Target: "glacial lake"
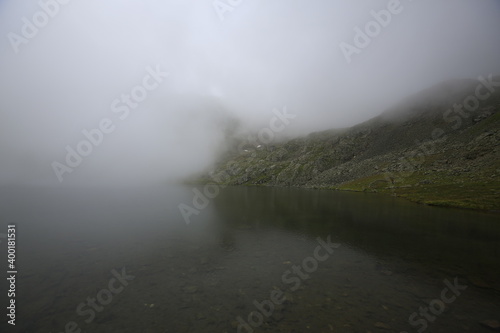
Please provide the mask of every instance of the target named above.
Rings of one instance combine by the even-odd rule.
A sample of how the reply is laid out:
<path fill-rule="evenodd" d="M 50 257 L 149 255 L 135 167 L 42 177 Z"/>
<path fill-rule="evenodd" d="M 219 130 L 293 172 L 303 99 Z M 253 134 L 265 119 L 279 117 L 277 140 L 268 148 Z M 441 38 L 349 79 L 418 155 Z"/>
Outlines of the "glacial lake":
<path fill-rule="evenodd" d="M 226 187 L 185 222 L 179 208 L 180 203 L 193 207 L 193 186 L 165 186 L 109 188 L 3 187 L 0 198 L 0 218 L 4 234 L 8 224 L 16 224 L 17 231 L 16 331 L 33 333 L 64 332 L 246 332 L 492 332 L 480 323 L 486 320 L 500 320 L 500 214 L 425 206 L 384 195 L 289 188 L 253 187 Z M 6 253 L 6 242 L 0 238 L 2 253 Z"/>

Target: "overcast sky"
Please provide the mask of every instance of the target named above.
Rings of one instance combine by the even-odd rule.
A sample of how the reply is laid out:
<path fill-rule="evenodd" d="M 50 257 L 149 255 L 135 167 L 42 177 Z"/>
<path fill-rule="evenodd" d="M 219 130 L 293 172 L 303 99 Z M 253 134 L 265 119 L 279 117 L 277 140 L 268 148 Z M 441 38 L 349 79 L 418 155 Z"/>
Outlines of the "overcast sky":
<path fill-rule="evenodd" d="M 60 185 L 54 162 L 64 183 L 136 180 L 158 180 L 186 175 L 206 167 L 213 161 L 214 152 L 222 147 L 221 129 L 229 116 L 241 119 L 242 124 L 255 127 L 268 126 L 273 116 L 273 109 L 286 107 L 289 113 L 296 115 L 283 133 L 293 135 L 331 128 L 348 126 L 373 117 L 406 96 L 444 80 L 500 73 L 500 0 L 401 0 L 398 7 L 390 1 L 312 0 L 163 0 L 73 0 L 63 5 L 55 0 L 30 1 L 0 0 L 0 182 L 41 182 Z M 72 168 L 67 164 L 68 147 L 75 150 L 85 137 L 82 131 L 98 128 L 103 123 L 108 132 L 94 137 L 98 144 Z M 369 41 L 354 51 L 357 26 L 363 32 L 369 26 Z M 120 98 L 134 91 L 145 99 L 128 105 Z M 378 12 L 381 23 L 375 23 L 372 11 Z"/>

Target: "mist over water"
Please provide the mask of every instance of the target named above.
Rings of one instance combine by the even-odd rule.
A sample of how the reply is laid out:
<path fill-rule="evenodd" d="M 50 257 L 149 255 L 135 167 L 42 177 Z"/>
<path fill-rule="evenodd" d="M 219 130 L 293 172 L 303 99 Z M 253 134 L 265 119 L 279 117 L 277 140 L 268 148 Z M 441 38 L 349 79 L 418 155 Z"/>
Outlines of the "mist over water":
<path fill-rule="evenodd" d="M 442 106 L 474 85 L 475 80 L 500 74 L 500 2 L 495 0 L 374 0 L 366 1 L 314 0 L 140 0 L 0 0 L 0 243 L 1 271 L 18 270 L 2 283 L 1 298 L 9 322 L 0 322 L 0 332 L 180 332 L 325 332 L 416 331 L 421 328 L 439 332 L 486 332 L 498 323 L 500 236 L 497 213 L 423 206 L 390 195 L 296 188 L 179 185 L 190 176 L 204 174 L 230 149 L 262 148 L 262 153 L 274 151 L 257 132 L 276 142 L 322 130 L 352 126 L 390 110 L 380 121 L 418 111 L 420 102 Z M 457 164 L 435 160 L 464 176 L 451 179 L 453 190 L 483 194 L 488 204 L 496 195 L 493 163 L 477 163 L 495 155 L 495 136 L 482 132 Z M 346 152 L 345 156 L 313 157 L 322 171 L 344 158 L 357 162 Z M 485 174 L 470 191 L 461 179 L 469 179 L 471 165 Z M 372 164 L 359 162 L 368 169 L 383 172 L 397 152 Z M 442 305 L 432 322 L 420 312 L 428 304 Z M 432 191 L 440 186 L 430 178 L 415 183 L 415 188 Z M 341 155 L 358 141 L 352 135 L 333 151 Z M 496 117 L 482 112 L 476 131 Z M 433 125 L 434 117 L 411 129 L 414 133 Z M 381 126 L 372 136 L 399 136 Z M 438 299 L 452 280 L 461 287 L 446 289 L 446 305 Z M 483 155 L 484 142 L 491 143 L 490 155 Z M 331 155 L 327 141 L 317 149 Z M 366 143 L 377 148 L 391 139 Z M 368 180 L 376 192 L 382 180 Z M 469 137 L 451 142 L 452 151 Z M 490 99 L 488 110 L 495 110 L 497 100 Z M 278 162 L 263 171 L 281 170 Z M 494 91 L 482 81 L 483 94 Z M 274 301 L 274 294 L 282 292 L 283 301 Z M 319 170 L 315 163 L 307 163 L 313 173 Z M 385 182 L 394 180 L 388 167 Z M 480 186 L 490 181 L 491 193 Z M 357 173 L 348 166 L 340 172 Z"/>
<path fill-rule="evenodd" d="M 264 304 L 272 291 L 281 290 L 287 302 L 275 305 L 265 323 L 254 330 L 266 332 L 316 331 L 361 332 L 372 330 L 375 323 L 383 323 L 398 331 L 417 331 L 423 324 L 409 323 L 408 317 L 431 300 L 440 297 L 445 279 L 452 281 L 457 276 L 466 288 L 440 317 L 426 325 L 437 332 L 463 332 L 465 327 L 473 327 L 475 332 L 490 332 L 477 322 L 498 314 L 498 266 L 500 230 L 496 215 L 416 205 L 403 199 L 373 194 L 269 187 L 229 187 L 224 189 L 203 212 L 186 225 L 177 209 L 177 202 L 187 202 L 193 196 L 189 187 L 148 186 L 144 187 L 104 189 L 14 187 L 0 194 L 0 219 L 17 225 L 19 274 L 17 284 L 17 328 L 24 332 L 63 332 L 68 322 L 74 322 L 82 331 L 93 332 L 225 332 L 247 332 L 238 328 L 238 316 L 248 323 L 252 311 L 259 311 L 254 302 Z M 119 272 L 123 269 L 132 277 L 122 291 L 113 295 L 110 302 L 98 293 L 107 288 L 113 269 Z M 322 260 L 299 273 L 292 267 L 310 264 L 319 239 L 330 239 L 339 246 L 329 253 L 321 249 Z M 95 300 L 102 311 L 93 310 L 88 298 Z"/>
<path fill-rule="evenodd" d="M 243 1 L 223 12 L 215 8 L 212 1 L 73 1 L 50 8 L 52 15 L 45 23 L 38 13 L 43 9 L 37 1 L 5 1 L 0 2 L 0 114 L 2 118 L 0 136 L 0 183 L 30 183 L 60 185 L 163 181 L 181 178 L 209 167 L 225 147 L 225 130 L 236 123 L 242 132 L 249 129 L 258 130 L 269 123 L 273 109 L 286 107 L 297 118 L 279 135 L 288 137 L 330 128 L 350 126 L 374 116 L 407 96 L 444 80 L 459 78 L 471 78 L 498 72 L 500 55 L 499 19 L 500 7 L 498 1 L 401 1 L 399 9 L 359 53 L 352 53 L 348 62 L 340 46 L 343 42 L 355 46 L 356 26 L 363 30 L 368 22 L 375 20 L 372 11 L 379 13 L 388 8 L 389 1 L 350 2 L 342 1 Z M 82 140 L 88 140 L 82 132 L 98 129 L 103 119 L 109 119 L 114 129 L 100 140 L 97 134 L 90 153 L 70 172 L 63 172 L 61 184 L 51 164 L 56 161 L 67 166 L 67 146 L 75 150 Z M 145 77 L 152 71 L 158 72 L 161 80 L 147 79 L 144 91 Z M 27 21 L 32 23 L 37 16 L 41 26 L 25 27 Z M 141 102 L 127 100 L 126 95 L 137 97 Z"/>

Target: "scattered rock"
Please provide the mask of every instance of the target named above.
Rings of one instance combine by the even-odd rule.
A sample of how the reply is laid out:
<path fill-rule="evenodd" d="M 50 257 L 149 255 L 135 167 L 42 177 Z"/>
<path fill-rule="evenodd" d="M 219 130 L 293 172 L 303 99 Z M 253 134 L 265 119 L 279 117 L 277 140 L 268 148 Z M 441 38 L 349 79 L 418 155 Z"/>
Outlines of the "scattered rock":
<path fill-rule="evenodd" d="M 293 295 L 291 293 L 287 292 L 286 291 L 284 295 L 285 299 L 285 302 L 289 303 L 293 303 L 294 299 Z"/>
<path fill-rule="evenodd" d="M 204 257 L 201 257 L 200 259 L 200 263 L 203 264 L 207 264 L 208 262 L 208 258 Z"/>
<path fill-rule="evenodd" d="M 386 329 L 388 330 L 392 328 L 386 324 L 382 322 L 376 322 L 374 325 L 374 327 L 381 329 Z"/>
<path fill-rule="evenodd" d="M 468 276 L 467 278 L 470 282 L 473 285 L 480 288 L 490 289 L 494 288 L 492 286 L 487 283 L 479 277 L 475 276 Z"/>
<path fill-rule="evenodd" d="M 485 320 L 481 322 L 480 323 L 480 324 L 486 327 L 496 331 L 500 331 L 500 322 L 496 320 Z"/>
<path fill-rule="evenodd" d="M 198 286 L 186 286 L 188 287 L 184 287 L 183 290 L 186 293 L 192 294 L 198 292 L 199 289 Z"/>
<path fill-rule="evenodd" d="M 493 199 L 491 203 L 484 203 L 480 196 L 495 189 L 495 183 L 491 181 L 491 173 L 487 171 L 496 167 L 491 161 L 495 161 L 500 133 L 498 129 L 500 118 L 496 116 L 500 110 L 498 106 L 487 107 L 462 120 L 460 131 L 440 130 L 439 139 L 433 139 L 437 123 L 435 115 L 443 111 L 438 106 L 434 111 L 417 103 L 413 106 L 405 104 L 397 108 L 398 117 L 393 119 L 392 111 L 371 120 L 350 128 L 328 130 L 262 147 L 257 152 L 257 160 L 252 153 L 243 154 L 239 151 L 228 151 L 211 175 L 221 179 L 229 173 L 226 185 L 251 185 L 262 184 L 274 186 L 289 186 L 377 192 L 390 192 L 395 196 L 403 196 L 413 201 L 421 202 L 434 195 L 429 189 L 444 190 L 443 196 L 457 197 L 453 200 L 443 200 L 439 205 L 498 210 L 498 205 Z M 475 176 L 473 184 L 484 183 L 477 195 L 463 189 L 469 186 L 471 176 Z M 412 183 L 402 182 L 411 175 Z M 486 119 L 476 125 L 473 120 L 479 121 Z"/>

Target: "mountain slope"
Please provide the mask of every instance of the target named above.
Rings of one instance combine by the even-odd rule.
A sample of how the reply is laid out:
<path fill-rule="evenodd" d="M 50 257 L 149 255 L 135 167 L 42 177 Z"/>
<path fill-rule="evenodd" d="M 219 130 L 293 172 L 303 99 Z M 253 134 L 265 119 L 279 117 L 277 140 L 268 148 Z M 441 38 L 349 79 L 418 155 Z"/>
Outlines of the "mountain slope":
<path fill-rule="evenodd" d="M 287 142 L 271 144 L 240 151 L 235 150 L 228 152 L 211 173 L 203 178 L 206 182 L 236 185 L 260 185 L 295 186 L 388 193 L 428 204 L 479 209 L 500 210 L 500 87 L 490 88 L 491 94 L 482 100 L 476 96 L 480 82 L 473 80 L 455 80 L 438 85 L 411 97 L 377 117 L 348 129 L 330 130 L 291 140 Z M 471 110 L 454 108 L 454 104 L 468 104 Z M 485 96 L 488 91 L 483 85 L 478 96 Z M 493 82 L 500 82 L 500 77 L 495 77 Z M 473 101 L 480 101 L 475 109 Z"/>

